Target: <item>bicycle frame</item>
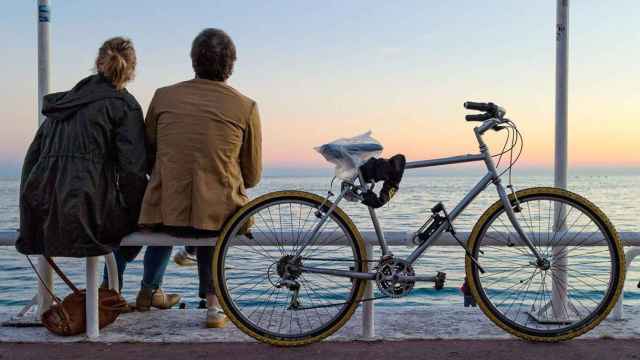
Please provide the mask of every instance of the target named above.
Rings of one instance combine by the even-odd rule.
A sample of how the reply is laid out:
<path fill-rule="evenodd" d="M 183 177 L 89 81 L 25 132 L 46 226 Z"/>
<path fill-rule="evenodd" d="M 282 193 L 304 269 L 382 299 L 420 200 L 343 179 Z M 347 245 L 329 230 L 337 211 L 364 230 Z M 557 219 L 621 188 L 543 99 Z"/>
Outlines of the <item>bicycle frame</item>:
<path fill-rule="evenodd" d="M 491 154 L 482 137 L 485 132 L 495 127 L 498 122 L 494 119 L 490 119 L 474 129 L 475 134 L 480 148 L 480 153 L 426 160 L 407 162 L 404 169 L 413 169 L 449 165 L 461 163 L 483 161 L 487 168 L 487 172 L 460 202 L 448 214 L 452 223 L 468 206 L 481 193 L 492 183 L 496 186 L 497 193 L 505 209 L 507 216 L 525 245 L 527 245 L 538 261 L 543 261 L 543 257 L 538 252 L 519 223 L 505 189 L 501 181 Z M 371 280 L 376 278 L 374 273 L 317 268 L 302 266 L 300 270 L 311 273 L 318 273 L 336 276 Z M 410 264 L 414 263 L 439 237 L 449 226 L 449 222 L 443 222 L 431 236 L 425 240 L 404 260 Z M 380 224 L 374 208 L 368 207 L 377 238 L 383 257 L 392 255 L 389 249 Z M 312 232 L 310 239 L 314 239 L 330 215 L 342 200 L 349 189 L 345 188 L 340 193 L 333 204 L 322 217 Z M 357 178 L 360 189 L 367 192 L 367 184 L 359 173 L 350 180 L 353 185 Z M 414 276 L 411 280 L 422 281 L 430 281 L 433 277 L 424 277 Z"/>

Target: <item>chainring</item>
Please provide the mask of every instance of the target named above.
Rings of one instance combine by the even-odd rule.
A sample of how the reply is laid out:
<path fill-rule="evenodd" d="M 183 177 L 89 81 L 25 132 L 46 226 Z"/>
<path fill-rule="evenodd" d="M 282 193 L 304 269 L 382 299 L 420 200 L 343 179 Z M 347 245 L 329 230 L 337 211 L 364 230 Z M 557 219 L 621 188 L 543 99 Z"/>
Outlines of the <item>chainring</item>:
<path fill-rule="evenodd" d="M 403 281 L 401 282 L 393 278 L 400 276 L 416 276 L 411 264 L 401 259 L 389 258 L 381 260 L 379 264 L 376 267 L 376 284 L 381 293 L 389 297 L 396 298 L 408 295 L 414 287 L 416 281 Z"/>

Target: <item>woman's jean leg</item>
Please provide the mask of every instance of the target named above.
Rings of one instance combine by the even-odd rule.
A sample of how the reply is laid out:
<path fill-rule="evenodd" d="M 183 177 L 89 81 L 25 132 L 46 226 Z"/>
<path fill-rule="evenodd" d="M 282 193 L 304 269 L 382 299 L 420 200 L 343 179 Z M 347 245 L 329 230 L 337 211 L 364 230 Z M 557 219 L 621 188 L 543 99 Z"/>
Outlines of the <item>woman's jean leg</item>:
<path fill-rule="evenodd" d="M 170 257 L 172 250 L 172 246 L 148 246 L 145 252 L 143 278 L 140 286 L 154 289 L 158 289 L 161 285 Z M 142 247 L 122 247 L 113 251 L 117 264 L 120 290 L 122 289 L 123 283 L 123 274 L 128 263 L 134 260 L 139 253 Z M 105 265 L 103 276 L 103 284 L 108 284 L 108 276 Z"/>
<path fill-rule="evenodd" d="M 126 268 L 127 264 L 135 259 L 143 247 L 139 246 L 128 246 L 126 247 L 121 247 L 113 251 L 117 266 L 119 287 L 118 291 L 121 291 L 123 286 L 123 275 Z M 105 264 L 103 275 L 103 280 L 102 282 L 103 286 L 108 286 L 108 276 L 107 269 Z"/>
<path fill-rule="evenodd" d="M 169 262 L 172 250 L 172 246 L 149 246 L 145 252 L 144 261 L 144 267 L 143 278 L 141 284 L 141 288 L 150 288 L 154 290 L 160 288 L 167 266 Z"/>

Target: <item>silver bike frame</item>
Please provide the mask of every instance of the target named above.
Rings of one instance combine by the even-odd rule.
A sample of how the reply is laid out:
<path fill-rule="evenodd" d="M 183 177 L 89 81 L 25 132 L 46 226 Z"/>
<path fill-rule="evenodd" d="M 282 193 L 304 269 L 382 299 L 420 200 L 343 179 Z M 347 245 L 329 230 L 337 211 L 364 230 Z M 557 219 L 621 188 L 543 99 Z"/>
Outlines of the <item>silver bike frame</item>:
<path fill-rule="evenodd" d="M 449 219 L 452 223 L 468 206 L 481 193 L 492 183 L 496 186 L 497 193 L 505 209 L 506 214 L 523 243 L 528 246 L 538 261 L 543 261 L 543 257 L 537 250 L 519 223 L 505 189 L 501 181 L 491 154 L 482 137 L 484 133 L 499 124 L 498 119 L 490 119 L 474 129 L 480 150 L 480 154 L 472 154 L 427 160 L 406 162 L 405 169 L 413 169 L 448 165 L 462 163 L 484 161 L 487 168 L 487 173 L 449 213 Z M 443 222 L 439 227 L 428 239 L 424 241 L 405 259 L 408 263 L 413 264 L 439 237 L 449 226 L 449 222 Z M 315 268 L 302 266 L 301 271 L 306 272 L 321 273 L 336 276 L 363 279 L 372 279 L 376 276 L 372 273 Z M 382 251 L 382 257 L 392 255 L 386 241 L 374 208 L 368 207 L 379 245 Z M 345 188 L 338 196 L 332 207 L 325 213 L 313 231 L 311 238 L 315 237 L 333 211 L 349 189 Z M 352 184 L 358 179 L 361 190 L 367 191 L 367 184 L 360 173 L 352 179 Z"/>

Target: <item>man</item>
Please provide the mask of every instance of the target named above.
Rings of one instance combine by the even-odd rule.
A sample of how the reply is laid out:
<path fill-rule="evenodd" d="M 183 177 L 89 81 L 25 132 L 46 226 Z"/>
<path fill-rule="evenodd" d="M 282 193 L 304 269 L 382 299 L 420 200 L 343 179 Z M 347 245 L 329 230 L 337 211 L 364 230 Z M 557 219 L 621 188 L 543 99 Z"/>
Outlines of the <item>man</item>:
<path fill-rule="evenodd" d="M 217 237 L 227 218 L 248 201 L 246 189 L 257 185 L 261 176 L 261 132 L 259 115 L 256 103 L 225 83 L 232 73 L 236 57 L 235 45 L 224 31 L 217 29 L 204 29 L 192 42 L 191 59 L 196 78 L 156 90 L 146 117 L 146 128 L 152 172 L 150 182 L 145 193 L 139 223 L 176 236 L 189 237 Z M 200 297 L 206 299 L 208 311 L 206 325 L 213 328 L 225 326 L 227 320 L 214 293 L 212 271 L 213 247 L 199 247 L 197 251 Z"/>

